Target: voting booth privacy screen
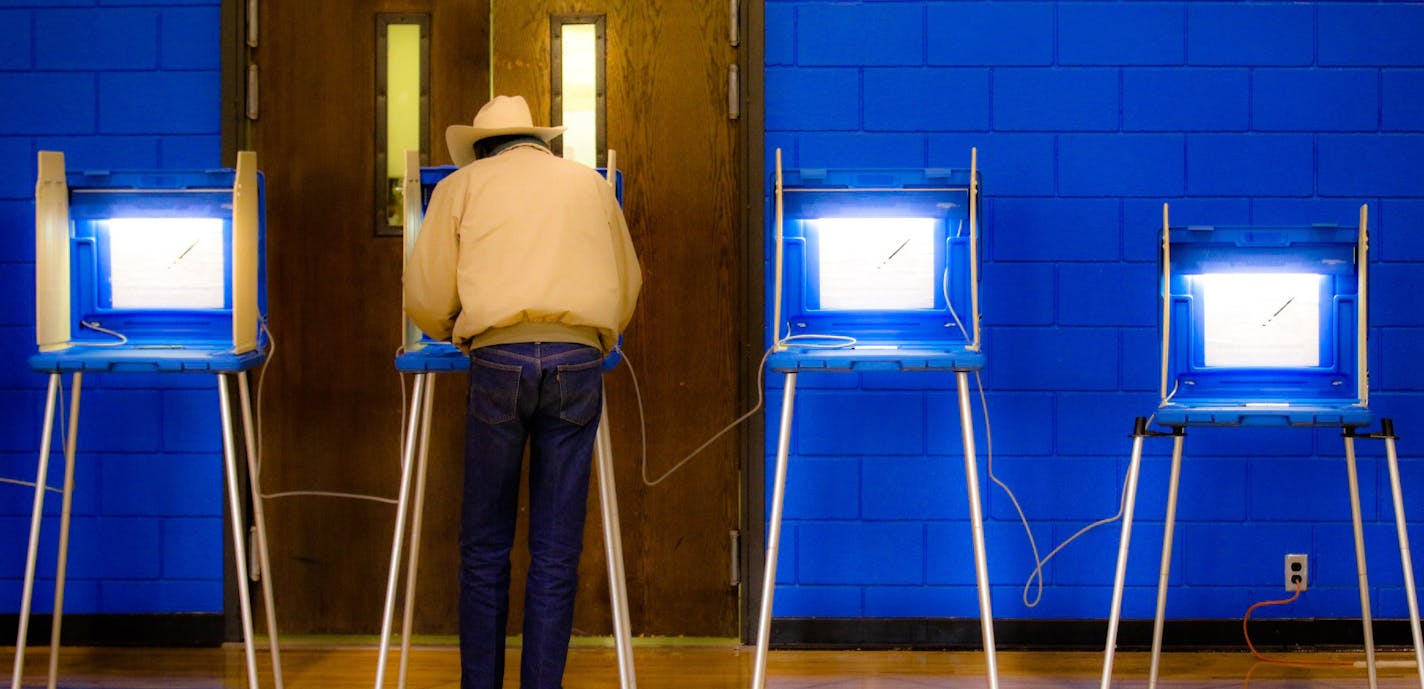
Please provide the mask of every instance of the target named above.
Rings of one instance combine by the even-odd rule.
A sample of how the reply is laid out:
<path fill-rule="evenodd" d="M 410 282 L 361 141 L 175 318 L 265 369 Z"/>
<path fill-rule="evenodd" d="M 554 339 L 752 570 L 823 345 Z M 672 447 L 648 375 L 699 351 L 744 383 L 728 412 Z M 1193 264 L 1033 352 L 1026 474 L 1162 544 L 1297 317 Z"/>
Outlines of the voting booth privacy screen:
<path fill-rule="evenodd" d="M 1162 268 L 1168 303 L 1164 333 L 1165 365 L 1163 395 L 1175 403 L 1197 402 L 1262 406 L 1366 404 L 1367 388 L 1364 357 L 1366 256 L 1363 229 L 1321 225 L 1286 227 L 1191 227 L 1170 229 L 1164 247 Z"/>
<path fill-rule="evenodd" d="M 856 337 L 857 345 L 912 346 L 921 344 L 970 343 L 972 322 L 969 170 L 790 170 L 784 173 L 784 309 L 778 337 L 812 334 Z"/>
<path fill-rule="evenodd" d="M 167 362 L 182 359 L 182 368 L 201 367 L 200 357 L 212 357 L 215 368 L 237 365 L 236 358 L 261 350 L 258 322 L 265 307 L 264 222 L 262 179 L 252 155 L 239 156 L 239 170 L 65 172 L 61 153 L 42 153 L 36 199 L 37 342 L 42 352 L 31 364 L 43 368 L 113 368 L 121 357 L 126 368 L 149 360 L 155 370 L 168 370 Z"/>
<path fill-rule="evenodd" d="M 230 338 L 232 241 L 231 194 L 179 192 L 126 195 L 80 192 L 72 195 L 71 214 L 73 225 L 74 309 L 71 318 L 75 342 L 112 340 L 112 336 L 81 326 L 81 321 L 102 323 L 104 327 L 125 334 L 134 343 L 147 340 L 219 342 Z"/>

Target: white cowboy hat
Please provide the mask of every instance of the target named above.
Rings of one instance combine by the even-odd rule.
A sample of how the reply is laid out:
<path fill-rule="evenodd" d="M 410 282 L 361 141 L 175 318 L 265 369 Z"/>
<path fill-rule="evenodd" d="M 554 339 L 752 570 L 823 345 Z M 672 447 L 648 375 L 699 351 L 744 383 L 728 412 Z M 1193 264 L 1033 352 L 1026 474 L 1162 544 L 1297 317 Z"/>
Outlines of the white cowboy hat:
<path fill-rule="evenodd" d="M 462 167 L 476 160 L 472 145 L 483 138 L 515 134 L 525 134 L 537 137 L 547 142 L 557 137 L 564 131 L 565 127 L 534 127 L 528 104 L 522 96 L 508 96 L 500 95 L 483 105 L 470 125 L 450 125 L 446 131 L 447 145 L 454 164 Z"/>

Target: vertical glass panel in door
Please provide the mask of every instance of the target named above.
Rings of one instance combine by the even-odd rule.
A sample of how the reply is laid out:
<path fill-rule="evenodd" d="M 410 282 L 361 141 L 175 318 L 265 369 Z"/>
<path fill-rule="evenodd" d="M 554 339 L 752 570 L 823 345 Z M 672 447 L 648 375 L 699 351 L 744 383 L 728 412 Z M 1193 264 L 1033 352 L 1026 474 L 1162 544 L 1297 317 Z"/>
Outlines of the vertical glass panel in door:
<path fill-rule="evenodd" d="M 377 20 L 376 162 L 376 195 L 377 201 L 376 234 L 381 235 L 400 235 L 403 222 L 403 189 L 404 155 L 407 150 L 420 150 L 422 163 L 428 163 L 427 130 L 429 87 L 429 16 L 381 14 Z"/>
<path fill-rule="evenodd" d="M 592 167 L 604 164 L 605 148 L 604 58 L 605 54 L 604 17 L 600 15 L 573 15 L 551 17 L 551 62 L 552 120 L 555 125 L 563 125 L 567 130 L 553 142 L 554 150 L 564 157 Z"/>

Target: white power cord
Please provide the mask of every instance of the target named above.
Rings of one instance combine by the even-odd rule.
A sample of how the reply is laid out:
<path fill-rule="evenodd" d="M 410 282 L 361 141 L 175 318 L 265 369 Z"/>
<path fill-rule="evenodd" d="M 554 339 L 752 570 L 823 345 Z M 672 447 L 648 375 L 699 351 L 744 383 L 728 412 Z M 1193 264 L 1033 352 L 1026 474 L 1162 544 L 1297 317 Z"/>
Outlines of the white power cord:
<path fill-rule="evenodd" d="M 65 397 L 63 385 L 58 385 L 58 401 L 57 408 L 58 412 L 59 434 L 60 438 L 67 438 L 66 428 Z M 15 479 L 11 479 L 0 477 L 0 483 L 23 486 L 24 487 L 35 488 L 37 483 Z M 46 484 L 44 489 L 48 492 L 58 493 L 62 494 L 64 490 Z M 63 445 L 60 451 L 64 452 Z"/>
<path fill-rule="evenodd" d="M 1027 534 L 1036 567 L 1025 584 L 1023 594 L 1025 605 L 1032 608 L 1040 602 L 1043 590 L 1042 568 L 1068 543 L 1094 528 L 1121 519 L 1122 509 L 1116 516 L 1096 522 L 1080 530 L 1041 559 L 1031 528 L 1018 499 L 1010 487 L 995 474 L 993 442 L 986 396 L 980 374 L 976 370 L 975 379 L 985 426 L 989 477 L 993 483 L 1003 490 L 1013 505 Z M 641 445 L 641 476 L 645 486 L 656 486 L 674 474 L 715 441 L 759 411 L 764 403 L 764 374 L 766 362 L 774 347 L 765 352 L 759 364 L 757 374 L 757 401 L 754 407 L 716 433 L 656 479 L 648 479 L 647 445 L 644 408 L 635 370 L 625 351 L 623 355 L 632 380 L 639 413 Z M 842 340 L 833 344 L 803 344 L 804 347 L 839 348 L 854 346 L 856 339 L 844 336 L 818 335 L 803 335 L 784 338 L 779 342 L 784 343 L 799 338 Z M 968 335 L 946 294 L 946 303 L 955 322 L 968 341 Z M 1031 602 L 1028 592 L 1037 580 L 1037 591 Z"/>
<path fill-rule="evenodd" d="M 1096 528 L 1121 520 L 1125 512 L 1127 497 L 1127 482 L 1125 477 L 1120 494 L 1119 509 L 1115 515 L 1091 523 L 1083 527 L 1055 547 L 1043 558 L 1039 559 L 1036 541 L 1022 507 L 1012 490 L 994 474 L 993 464 L 992 436 L 990 431 L 986 397 L 977 371 L 975 376 L 980 396 L 986 430 L 986 438 L 988 449 L 988 469 L 990 479 L 1006 493 L 1014 507 L 1025 530 L 1036 565 L 1024 585 L 1022 596 L 1025 606 L 1031 608 L 1036 607 L 1041 600 L 1043 593 L 1043 567 L 1065 547 L 1073 541 Z M 1174 386 L 1170 394 L 1163 401 L 1164 405 L 1175 393 L 1178 387 Z M 1036 586 L 1036 590 L 1031 601 L 1029 597 L 1029 589 Z M 1146 421 L 1150 427 L 1155 414 Z"/>
<path fill-rule="evenodd" d="M 363 500 L 395 505 L 398 501 L 390 498 L 342 492 L 306 490 L 269 493 L 261 491 L 261 475 L 262 463 L 260 449 L 263 444 L 262 402 L 263 398 L 263 386 L 268 368 L 276 355 L 276 343 L 264 316 L 260 320 L 260 327 L 268 339 L 268 353 L 259 373 L 255 391 L 256 447 L 248 449 L 253 454 L 256 471 L 256 481 L 261 499 L 268 500 L 300 496 L 337 498 Z M 102 327 L 98 322 L 80 321 L 80 326 L 119 338 L 115 342 L 75 343 L 87 346 L 106 347 L 126 344 L 129 340 L 122 333 Z M 59 393 L 58 408 L 60 430 L 65 428 L 64 392 L 61 385 Z M 35 488 L 36 483 L 0 477 L 0 483 Z M 401 429 L 405 428 L 405 394 L 404 375 L 401 379 L 402 401 L 402 412 Z M 62 489 L 46 485 L 44 490 L 62 494 Z"/>
<path fill-rule="evenodd" d="M 32 488 L 36 487 L 36 483 L 14 479 L 0 478 L 0 483 L 22 486 Z M 45 490 L 49 492 L 62 493 L 62 489 L 46 485 Z"/>
<path fill-rule="evenodd" d="M 325 497 L 369 501 L 394 505 L 399 504 L 397 500 L 378 496 L 332 491 L 303 490 L 268 493 L 261 490 L 261 478 L 262 462 L 260 450 L 263 444 L 262 402 L 263 398 L 263 386 L 268 368 L 276 356 L 277 346 L 264 315 L 260 321 L 260 326 L 268 339 L 268 354 L 259 373 L 255 392 L 256 442 L 257 447 L 248 449 L 253 455 L 256 468 L 255 483 L 258 487 L 260 498 L 266 500 L 294 497 Z M 405 428 L 405 395 L 404 376 L 401 377 L 402 401 L 402 411 L 401 428 Z"/>
<path fill-rule="evenodd" d="M 658 485 L 681 469 L 691 460 L 724 435 L 760 411 L 764 404 L 764 375 L 766 363 L 770 355 L 778 346 L 795 342 L 801 347 L 811 349 L 840 349 L 852 347 L 857 344 L 856 338 L 842 335 L 816 334 L 789 335 L 782 337 L 778 331 L 776 344 L 766 350 L 758 365 L 756 381 L 757 400 L 753 408 L 729 423 L 655 479 L 648 479 L 647 445 L 644 407 L 636 374 L 628 355 L 619 348 L 627 366 L 633 385 L 639 413 L 641 448 L 641 477 L 644 484 L 650 487 Z M 945 271 L 941 287 L 945 302 L 955 323 L 968 343 L 970 338 L 948 295 L 948 271 Z M 992 450 L 990 454 L 991 478 L 992 474 Z M 987 407 L 984 415 L 987 423 Z M 982 384 L 980 390 L 982 397 Z"/>
<path fill-rule="evenodd" d="M 118 341 L 108 342 L 72 342 L 72 344 L 80 346 L 103 347 L 112 347 L 126 345 L 129 339 L 121 333 L 101 326 L 98 322 L 80 320 L 80 326 L 115 337 Z"/>
<path fill-rule="evenodd" d="M 974 375 L 986 431 L 987 472 L 991 482 L 1004 492 L 1013 506 L 1026 534 L 1035 565 L 1023 587 L 1022 599 L 1026 607 L 1034 608 L 1041 602 L 1044 586 L 1043 567 L 1064 548 L 1073 541 L 1096 528 L 1119 521 L 1125 512 L 1127 493 L 1125 480 L 1121 491 L 1118 511 L 1115 515 L 1088 524 L 1057 545 L 1045 556 L 1040 558 L 1035 536 L 1019 500 L 1011 488 L 996 475 L 994 468 L 993 440 L 986 396 L 980 372 L 976 370 Z M 942 283 L 942 291 L 946 305 L 955 323 L 968 343 L 972 340 L 954 308 L 948 293 L 948 273 L 946 269 Z M 1031 587 L 1035 589 L 1031 600 L 1029 592 Z"/>
<path fill-rule="evenodd" d="M 801 347 L 817 349 L 840 349 L 854 346 L 857 341 L 851 336 L 805 334 L 784 337 L 765 352 L 759 363 L 757 373 L 757 401 L 753 408 L 728 424 L 654 480 L 648 479 L 647 444 L 644 408 L 635 371 L 626 353 L 619 350 L 624 359 L 632 380 L 639 413 L 641 445 L 641 478 L 646 486 L 656 486 L 671 476 L 713 443 L 734 428 L 760 411 L 764 403 L 764 379 L 765 365 L 770 355 L 778 345 L 797 341 Z"/>

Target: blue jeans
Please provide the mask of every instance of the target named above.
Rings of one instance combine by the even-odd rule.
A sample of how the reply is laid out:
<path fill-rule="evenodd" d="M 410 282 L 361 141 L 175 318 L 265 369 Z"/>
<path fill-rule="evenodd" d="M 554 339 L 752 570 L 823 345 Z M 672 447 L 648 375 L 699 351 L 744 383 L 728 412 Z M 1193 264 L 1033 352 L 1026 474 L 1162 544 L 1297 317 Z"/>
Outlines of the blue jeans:
<path fill-rule="evenodd" d="M 515 534 L 523 450 L 529 440 L 529 547 L 531 558 L 526 588 L 520 686 L 524 689 L 560 689 L 568 650 L 583 534 L 592 455 L 602 405 L 601 352 L 596 348 L 570 343 L 520 343 L 479 348 L 471 352 L 463 507 L 460 541 L 460 624 L 462 689 L 500 689 L 503 681 L 511 551 Z"/>

